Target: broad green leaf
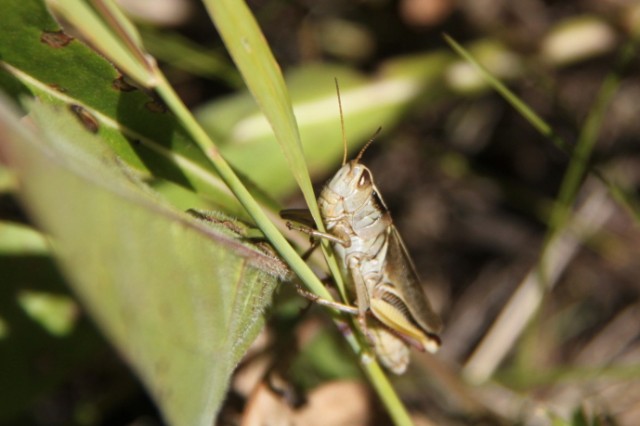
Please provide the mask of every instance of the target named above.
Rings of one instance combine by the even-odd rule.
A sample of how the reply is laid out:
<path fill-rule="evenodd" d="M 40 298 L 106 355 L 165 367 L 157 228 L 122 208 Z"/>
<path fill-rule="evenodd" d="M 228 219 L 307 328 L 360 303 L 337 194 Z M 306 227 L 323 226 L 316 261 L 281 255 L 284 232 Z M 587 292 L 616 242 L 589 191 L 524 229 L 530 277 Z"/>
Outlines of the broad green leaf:
<path fill-rule="evenodd" d="M 208 225 L 166 204 L 134 176 L 135 172 L 122 163 L 98 137 L 90 132 L 65 108 L 56 108 L 36 103 L 30 106 L 38 134 L 20 127 L 18 118 L 4 107 L 0 111 L 0 154 L 20 180 L 20 197 L 33 219 L 50 237 L 56 257 L 82 303 L 137 373 L 159 406 L 168 423 L 179 425 L 211 425 L 225 394 L 231 372 L 262 325 L 264 312 L 278 278 L 284 274 L 284 268 L 278 258 L 247 243 L 225 227 Z"/>
<path fill-rule="evenodd" d="M 172 181 L 205 195 L 217 206 L 235 215 L 244 216 L 244 211 L 215 173 L 206 157 L 189 136 L 183 127 L 161 102 L 135 87 L 106 60 L 79 41 L 67 35 L 52 18 L 40 0 L 26 0 L 19 2 L 0 0 L 0 7 L 3 12 L 3 23 L 0 27 L 0 61 L 14 79 L 0 78 L 0 83 L 12 93 L 29 92 L 44 102 L 73 108 L 111 147 L 129 166 L 147 175 Z M 18 91 L 16 80 L 23 85 Z"/>

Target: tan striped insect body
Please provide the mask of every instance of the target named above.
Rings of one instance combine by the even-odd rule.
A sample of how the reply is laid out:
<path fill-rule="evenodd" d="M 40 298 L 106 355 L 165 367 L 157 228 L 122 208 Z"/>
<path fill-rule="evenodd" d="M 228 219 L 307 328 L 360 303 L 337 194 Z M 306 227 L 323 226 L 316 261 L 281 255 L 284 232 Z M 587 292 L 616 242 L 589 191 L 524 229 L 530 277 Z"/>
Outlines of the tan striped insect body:
<path fill-rule="evenodd" d="M 437 334 L 441 328 L 441 322 L 424 294 L 411 259 L 373 180 L 371 171 L 359 161 L 372 140 L 365 146 L 354 160 L 346 162 L 346 140 L 344 136 L 344 121 L 340 104 L 340 113 L 345 153 L 342 166 L 321 192 L 318 203 L 327 233 L 311 230 L 312 235 L 330 240 L 347 282 L 348 293 L 354 300 L 356 307 L 343 305 L 326 301 L 322 303 L 357 315 L 360 325 L 382 364 L 396 374 L 403 374 L 409 362 L 409 345 L 435 353 L 441 344 Z"/>
<path fill-rule="evenodd" d="M 355 295 L 359 321 L 382 363 L 393 372 L 400 374 L 406 369 L 409 361 L 407 344 L 432 352 L 436 352 L 440 344 L 437 334 L 441 328 L 440 319 L 433 311 L 422 290 L 417 274 L 402 240 L 393 222 L 390 214 L 376 187 L 370 170 L 359 161 L 368 144 L 353 161 L 346 162 L 321 192 L 318 203 L 323 220 L 346 278 L 350 294 Z M 368 313 L 372 315 L 383 327 L 367 318 Z"/>

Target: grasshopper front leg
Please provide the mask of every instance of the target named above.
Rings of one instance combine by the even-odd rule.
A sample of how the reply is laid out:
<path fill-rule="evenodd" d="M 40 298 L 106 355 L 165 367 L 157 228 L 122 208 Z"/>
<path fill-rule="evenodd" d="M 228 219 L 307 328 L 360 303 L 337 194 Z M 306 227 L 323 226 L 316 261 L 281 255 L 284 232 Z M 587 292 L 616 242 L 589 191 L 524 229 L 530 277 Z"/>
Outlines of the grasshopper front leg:
<path fill-rule="evenodd" d="M 346 247 L 350 246 L 350 240 L 347 238 L 340 238 L 328 233 L 325 233 L 304 225 L 295 224 L 291 222 L 287 222 L 286 225 L 289 230 L 293 230 L 305 233 L 309 235 L 314 238 L 323 239 L 327 240 L 334 243 L 340 244 Z"/>
<path fill-rule="evenodd" d="M 345 239 L 341 239 L 331 234 L 321 232 L 315 229 L 305 225 L 295 224 L 289 221 L 285 224 L 289 230 L 294 230 L 308 234 L 315 239 L 310 248 L 302 255 L 303 259 L 308 258 L 312 252 L 318 245 L 316 240 L 325 239 L 335 243 L 343 245 L 349 243 L 349 240 Z M 297 283 L 296 284 L 297 292 L 302 296 L 311 301 L 320 305 L 332 308 L 351 315 L 359 315 L 359 309 L 353 306 L 325 299 L 320 297 L 315 294 L 304 289 Z"/>
<path fill-rule="evenodd" d="M 299 294 L 314 303 L 327 307 L 332 308 L 345 313 L 352 315 L 358 315 L 359 313 L 358 308 L 353 306 L 337 302 L 322 298 L 313 293 L 306 290 L 296 283 L 296 289 Z"/>
<path fill-rule="evenodd" d="M 368 298 L 368 294 L 366 290 L 360 272 L 359 274 L 360 263 L 359 259 L 354 256 L 349 259 L 348 264 L 348 268 L 352 277 L 358 277 L 358 283 L 354 282 L 354 286 L 356 290 L 357 307 L 324 299 L 304 289 L 297 285 L 297 290 L 299 294 L 308 299 L 323 306 L 329 307 L 358 317 L 358 321 L 367 338 L 370 340 L 369 336 L 366 315 L 369 308 Z M 347 235 L 341 238 L 332 234 L 324 233 L 305 225 L 300 225 L 287 222 L 287 229 L 294 230 L 309 234 L 312 238 L 323 239 L 327 240 L 333 243 L 339 244 L 345 247 L 349 247 L 351 242 Z"/>
<path fill-rule="evenodd" d="M 375 347 L 379 339 L 369 330 L 369 326 L 367 320 L 367 315 L 370 310 L 369 296 L 364 277 L 361 272 L 361 261 L 359 257 L 352 255 L 345 262 L 350 276 L 353 280 L 353 286 L 355 289 L 357 306 L 353 306 L 324 299 L 296 285 L 299 294 L 311 301 L 357 317 L 359 326 L 369 343 Z M 287 222 L 287 228 L 308 234 L 315 239 L 324 239 L 347 248 L 351 245 L 351 240 L 348 235 L 342 233 L 335 229 L 337 235 L 321 232 L 309 226 Z M 314 249 L 318 245 L 313 245 L 310 250 Z M 311 254 L 307 251 L 305 255 Z"/>

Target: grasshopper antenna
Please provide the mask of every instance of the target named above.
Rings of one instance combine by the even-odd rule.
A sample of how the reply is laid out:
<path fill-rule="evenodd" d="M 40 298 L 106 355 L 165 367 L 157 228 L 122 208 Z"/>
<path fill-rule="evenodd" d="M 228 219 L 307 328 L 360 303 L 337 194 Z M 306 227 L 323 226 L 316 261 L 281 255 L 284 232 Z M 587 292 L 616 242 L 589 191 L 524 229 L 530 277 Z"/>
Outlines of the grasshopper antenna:
<path fill-rule="evenodd" d="M 383 127 L 379 127 L 369 140 L 360 151 L 357 156 L 354 160 L 355 163 L 358 163 L 366 150 L 380 133 Z"/>
<path fill-rule="evenodd" d="M 341 129 L 343 144 L 343 159 L 342 163 L 343 167 L 346 163 L 347 157 L 347 143 L 345 131 L 344 119 L 342 106 L 340 93 L 339 86 L 337 78 L 334 78 L 336 89 L 338 99 L 339 109 L 340 115 Z"/>

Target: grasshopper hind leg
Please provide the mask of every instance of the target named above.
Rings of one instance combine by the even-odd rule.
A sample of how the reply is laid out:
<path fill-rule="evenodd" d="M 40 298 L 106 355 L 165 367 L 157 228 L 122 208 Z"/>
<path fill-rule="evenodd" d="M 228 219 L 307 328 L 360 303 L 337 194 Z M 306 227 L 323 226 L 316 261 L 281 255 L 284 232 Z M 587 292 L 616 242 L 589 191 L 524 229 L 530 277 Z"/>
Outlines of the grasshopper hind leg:
<path fill-rule="evenodd" d="M 409 346 L 403 340 L 399 338 L 382 324 L 375 324 L 372 319 L 367 326 L 367 335 L 378 359 L 386 368 L 395 374 L 400 375 L 406 371 L 410 361 L 410 353 Z"/>

